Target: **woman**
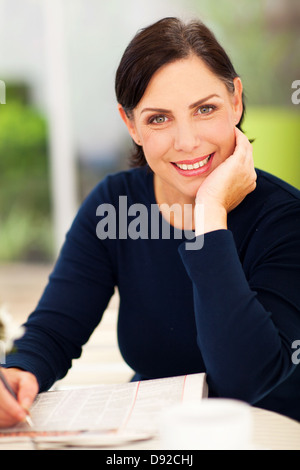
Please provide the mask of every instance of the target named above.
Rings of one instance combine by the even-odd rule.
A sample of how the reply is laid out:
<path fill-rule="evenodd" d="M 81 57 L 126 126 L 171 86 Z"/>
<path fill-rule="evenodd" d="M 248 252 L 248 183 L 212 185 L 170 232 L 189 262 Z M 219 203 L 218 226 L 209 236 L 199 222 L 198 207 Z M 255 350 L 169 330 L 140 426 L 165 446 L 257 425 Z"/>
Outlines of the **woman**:
<path fill-rule="evenodd" d="M 4 389 L 0 387 L 0 424 L 5 427 L 25 417 L 24 408 L 29 407 L 38 391 L 46 390 L 57 380 L 63 377 L 98 323 L 117 285 L 120 296 L 118 331 L 119 346 L 123 357 L 136 373 L 134 380 L 186 374 L 206 371 L 210 396 L 237 398 L 267 409 L 279 412 L 300 420 L 299 394 L 300 370 L 292 359 L 294 341 L 300 338 L 300 297 L 298 288 L 300 268 L 300 214 L 299 191 L 265 172 L 254 170 L 251 145 L 240 129 L 245 109 L 241 81 L 225 52 L 208 29 L 200 22 L 185 24 L 174 18 L 166 18 L 137 33 L 125 51 L 116 74 L 116 92 L 120 114 L 134 142 L 133 169 L 109 176 L 97 186 L 83 204 L 71 228 L 48 285 L 36 309 L 26 324 L 26 334 L 17 344 L 18 352 L 8 358 L 5 373 L 18 394 L 19 404 L 13 401 Z"/>

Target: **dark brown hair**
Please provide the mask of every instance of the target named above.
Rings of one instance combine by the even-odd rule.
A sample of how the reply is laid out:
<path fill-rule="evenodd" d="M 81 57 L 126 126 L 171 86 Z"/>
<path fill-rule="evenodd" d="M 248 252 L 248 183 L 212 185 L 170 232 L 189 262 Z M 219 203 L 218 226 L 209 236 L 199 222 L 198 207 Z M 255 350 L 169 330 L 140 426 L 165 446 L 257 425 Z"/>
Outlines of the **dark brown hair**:
<path fill-rule="evenodd" d="M 116 73 L 115 88 L 117 100 L 122 106 L 128 117 L 132 119 L 132 112 L 141 99 L 154 73 L 162 66 L 180 59 L 186 58 L 193 53 L 200 58 L 216 76 L 223 81 L 230 92 L 234 93 L 234 86 L 233 79 L 238 76 L 228 56 L 216 39 L 213 33 L 199 20 L 193 21 L 186 24 L 177 18 L 167 17 L 139 31 L 130 42 L 123 55 Z M 145 166 L 146 161 L 142 147 L 134 143 L 134 150 L 131 160 L 131 166 Z M 244 95 L 243 97 L 243 112 L 237 127 L 241 127 L 245 111 Z"/>

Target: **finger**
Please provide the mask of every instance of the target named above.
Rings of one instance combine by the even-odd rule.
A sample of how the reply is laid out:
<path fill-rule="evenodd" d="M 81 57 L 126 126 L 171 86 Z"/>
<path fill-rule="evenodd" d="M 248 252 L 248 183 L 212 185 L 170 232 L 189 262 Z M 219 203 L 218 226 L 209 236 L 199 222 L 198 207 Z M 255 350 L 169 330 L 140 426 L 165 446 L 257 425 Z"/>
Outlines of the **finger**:
<path fill-rule="evenodd" d="M 241 143 L 241 142 L 245 141 L 249 142 L 248 138 L 247 137 L 241 130 L 236 127 L 235 128 L 235 134 L 237 142 Z"/>
<path fill-rule="evenodd" d="M 247 171 L 252 183 L 252 181 L 256 181 L 257 177 L 255 170 L 254 164 L 253 153 L 253 148 L 247 137 L 238 129 L 236 128 L 237 141 L 236 150 L 234 155 L 238 157 L 243 166 L 248 167 Z"/>
<path fill-rule="evenodd" d="M 35 399 L 38 392 L 38 384 L 36 378 L 30 373 L 23 373 L 20 378 L 18 394 L 18 400 L 22 408 L 28 411 L 32 404 Z"/>
<path fill-rule="evenodd" d="M 233 155 L 243 158 L 252 158 L 252 146 L 248 139 L 246 135 L 237 128 L 235 128 L 236 141 L 236 145 L 235 150 Z"/>
<path fill-rule="evenodd" d="M 23 421 L 26 417 L 26 413 L 15 398 L 10 394 L 0 381 L 0 413 L 1 421 L 14 422 L 19 421 Z"/>

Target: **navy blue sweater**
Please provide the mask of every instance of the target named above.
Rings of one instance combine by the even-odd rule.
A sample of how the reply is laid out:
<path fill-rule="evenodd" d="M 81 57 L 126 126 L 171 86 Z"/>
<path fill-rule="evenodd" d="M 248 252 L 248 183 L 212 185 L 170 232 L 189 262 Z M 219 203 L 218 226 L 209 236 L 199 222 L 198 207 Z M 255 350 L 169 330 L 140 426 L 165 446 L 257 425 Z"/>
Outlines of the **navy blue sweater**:
<path fill-rule="evenodd" d="M 300 338 L 300 206 L 299 191 L 267 173 L 258 170 L 257 188 L 228 216 L 228 230 L 218 230 L 205 234 L 203 247 L 196 250 L 187 249 L 188 244 L 197 243 L 199 238 L 191 240 L 191 232 L 184 232 L 169 226 L 158 211 L 153 188 L 153 176 L 146 166 L 109 176 L 99 183 L 82 205 L 69 232 L 48 284 L 37 307 L 26 322 L 26 334 L 17 344 L 18 352 L 7 359 L 7 367 L 16 366 L 32 372 L 37 376 L 41 391 L 48 389 L 55 381 L 62 378 L 70 368 L 72 359 L 80 357 L 82 345 L 86 342 L 97 325 L 116 287 L 120 295 L 118 326 L 118 340 L 122 357 L 136 373 L 138 379 L 155 378 L 201 372 L 206 371 L 211 396 L 237 398 L 266 409 L 273 410 L 300 420 L 300 350 L 295 349 Z"/>

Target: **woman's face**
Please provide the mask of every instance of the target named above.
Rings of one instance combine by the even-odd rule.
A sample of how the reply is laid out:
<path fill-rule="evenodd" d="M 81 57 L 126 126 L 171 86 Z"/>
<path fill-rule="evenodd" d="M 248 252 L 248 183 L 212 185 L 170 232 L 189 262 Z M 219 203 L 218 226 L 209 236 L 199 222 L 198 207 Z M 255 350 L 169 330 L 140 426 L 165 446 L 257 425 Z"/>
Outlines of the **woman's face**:
<path fill-rule="evenodd" d="M 147 162 L 154 173 L 156 191 L 158 202 L 174 203 L 182 201 L 189 202 L 193 201 L 202 182 L 220 164 L 233 153 L 235 146 L 235 134 L 234 130 L 241 117 L 242 111 L 242 86 L 239 78 L 234 79 L 235 89 L 235 94 L 230 93 L 225 85 L 198 57 L 194 55 L 186 59 L 178 60 L 164 66 L 154 74 L 142 98 L 134 110 L 132 119 L 128 119 L 120 105 L 121 115 L 127 126 L 131 136 L 137 144 L 142 146 Z"/>

